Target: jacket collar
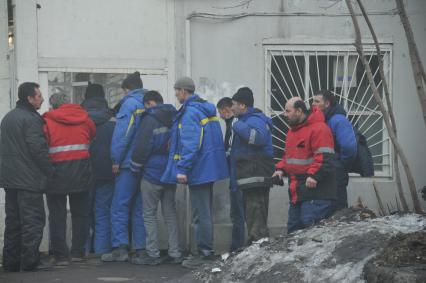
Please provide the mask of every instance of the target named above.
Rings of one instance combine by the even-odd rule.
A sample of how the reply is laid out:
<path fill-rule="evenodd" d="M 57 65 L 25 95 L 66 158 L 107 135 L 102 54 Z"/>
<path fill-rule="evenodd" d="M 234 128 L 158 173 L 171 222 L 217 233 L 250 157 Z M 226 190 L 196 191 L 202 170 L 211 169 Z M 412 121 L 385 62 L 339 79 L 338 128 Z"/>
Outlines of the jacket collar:
<path fill-rule="evenodd" d="M 16 103 L 16 108 L 22 109 L 23 110 L 28 111 L 35 114 L 44 122 L 44 120 L 38 111 L 28 102 L 22 101 L 23 100 L 18 100 Z"/>

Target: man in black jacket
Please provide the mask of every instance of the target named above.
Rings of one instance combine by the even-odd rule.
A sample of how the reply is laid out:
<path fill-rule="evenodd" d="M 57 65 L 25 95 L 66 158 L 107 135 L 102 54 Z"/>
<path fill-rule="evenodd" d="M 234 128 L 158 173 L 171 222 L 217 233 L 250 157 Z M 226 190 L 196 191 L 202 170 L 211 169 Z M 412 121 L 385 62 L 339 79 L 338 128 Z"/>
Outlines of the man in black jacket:
<path fill-rule="evenodd" d="M 171 133 L 171 128 L 176 112 L 175 107 L 169 104 L 164 104 L 161 94 L 156 91 L 148 91 L 145 95 L 143 99 L 145 110 L 141 117 L 141 122 L 136 135 L 136 142 L 135 149 L 132 155 L 130 167 L 133 173 L 142 177 L 141 184 L 142 202 L 144 222 L 146 233 L 146 253 L 141 253 L 132 259 L 132 263 L 139 264 L 155 265 L 160 263 L 160 255 L 158 234 L 157 227 L 157 217 L 158 205 L 161 201 L 162 214 L 167 227 L 168 241 L 168 256 L 167 261 L 178 264 L 183 261 L 179 246 L 175 198 L 176 188 L 176 184 L 163 184 L 160 180 L 162 173 L 167 165 L 169 150 L 169 144 Z"/>
<path fill-rule="evenodd" d="M 48 148 L 43 131 L 44 121 L 36 110 L 40 108 L 43 102 L 43 98 L 38 83 L 26 82 L 19 86 L 17 106 L 4 117 L 1 124 L 1 169 L 0 186 L 5 189 L 5 209 L 6 213 L 3 255 L 3 268 L 7 271 L 33 270 L 39 265 L 39 247 L 41 242 L 45 220 L 45 214 L 43 196 L 42 192 L 45 188 L 47 178 L 52 174 L 53 170 L 48 154 Z"/>
<path fill-rule="evenodd" d="M 244 246 L 245 242 L 245 224 L 244 205 L 243 194 L 241 190 L 237 188 L 233 190 L 230 187 L 230 216 L 232 224 L 232 237 L 231 241 L 230 252 L 236 251 Z M 224 97 L 218 101 L 217 108 L 221 118 L 225 121 L 226 125 L 225 138 L 224 136 L 225 150 L 227 155 L 228 165 L 229 166 L 229 161 L 230 151 L 232 140 L 232 124 L 234 120 L 234 114 L 232 111 L 232 99 L 229 97 Z"/>
<path fill-rule="evenodd" d="M 86 90 L 85 99 L 81 105 L 88 113 L 90 118 L 95 122 L 96 128 L 96 136 L 90 146 L 90 157 L 93 173 L 93 186 L 89 194 L 90 215 L 91 225 L 95 235 L 89 238 L 89 246 L 93 243 L 93 249 L 96 254 L 102 254 L 111 252 L 111 206 L 115 185 L 114 180 L 115 177 L 111 170 L 112 166 L 112 162 L 110 156 L 111 141 L 115 125 L 115 115 L 114 110 L 110 109 L 105 98 L 105 93 L 103 87 L 99 84 L 89 84 Z"/>

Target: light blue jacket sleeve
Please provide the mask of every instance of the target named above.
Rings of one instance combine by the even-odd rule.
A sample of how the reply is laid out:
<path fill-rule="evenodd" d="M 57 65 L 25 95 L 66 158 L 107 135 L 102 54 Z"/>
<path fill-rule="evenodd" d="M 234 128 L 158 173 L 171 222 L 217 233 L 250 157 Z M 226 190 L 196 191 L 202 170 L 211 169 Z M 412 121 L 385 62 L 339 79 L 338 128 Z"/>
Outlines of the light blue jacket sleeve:
<path fill-rule="evenodd" d="M 133 110 L 128 103 L 123 103 L 119 111 L 116 116 L 116 123 L 113 134 L 111 146 L 111 159 L 113 164 L 121 164 L 125 159 L 128 147 L 131 141 L 131 136 L 130 131 L 132 127 L 130 124 L 132 118 Z"/>
<path fill-rule="evenodd" d="M 200 119 L 195 111 L 191 110 L 188 106 L 188 108 L 182 116 L 178 129 L 180 138 L 180 154 L 181 156 L 177 163 L 177 174 L 182 174 L 187 175 L 192 168 L 196 160 L 198 151 L 200 150 L 200 145 L 202 137 L 202 127 L 200 123 Z"/>
<path fill-rule="evenodd" d="M 267 144 L 268 140 L 268 136 L 270 133 L 264 121 L 257 117 L 253 116 L 244 121 L 239 120 L 234 123 L 233 127 L 234 133 L 238 135 L 250 145 L 263 146 Z"/>

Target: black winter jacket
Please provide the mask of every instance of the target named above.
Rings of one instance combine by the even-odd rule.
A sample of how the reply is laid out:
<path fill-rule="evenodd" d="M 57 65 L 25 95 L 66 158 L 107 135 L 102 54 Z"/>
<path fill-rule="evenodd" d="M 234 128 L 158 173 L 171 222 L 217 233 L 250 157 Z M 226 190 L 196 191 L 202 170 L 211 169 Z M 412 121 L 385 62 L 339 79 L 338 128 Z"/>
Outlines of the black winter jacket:
<path fill-rule="evenodd" d="M 9 189 L 17 189 L 41 192 L 46 189 L 47 178 L 52 175 L 53 170 L 48 153 L 48 147 L 43 130 L 44 121 L 37 111 L 28 103 L 18 101 L 16 108 L 9 112 L 3 119 L 1 123 L 1 157 L 0 186 Z"/>
<path fill-rule="evenodd" d="M 90 160 L 92 165 L 94 181 L 110 181 L 114 180 L 114 175 L 112 172 L 112 162 L 110 156 L 111 141 L 115 125 L 115 115 L 114 110 L 110 109 L 104 97 L 93 97 L 85 100 L 81 105 L 88 112 L 89 116 L 96 124 L 96 136 L 90 146 Z"/>

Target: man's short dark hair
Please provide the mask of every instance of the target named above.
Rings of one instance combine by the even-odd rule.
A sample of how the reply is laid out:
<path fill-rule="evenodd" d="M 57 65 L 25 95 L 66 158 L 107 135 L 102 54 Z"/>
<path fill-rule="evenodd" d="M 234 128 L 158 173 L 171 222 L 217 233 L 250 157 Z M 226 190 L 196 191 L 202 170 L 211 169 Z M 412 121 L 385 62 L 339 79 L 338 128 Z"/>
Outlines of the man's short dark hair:
<path fill-rule="evenodd" d="M 293 107 L 296 109 L 301 109 L 304 114 L 307 115 L 309 114 L 309 110 L 308 110 L 306 105 L 304 101 L 300 100 L 296 100 L 298 101 L 295 101 Z"/>
<path fill-rule="evenodd" d="M 226 107 L 232 107 L 232 99 L 229 97 L 225 97 L 221 98 L 218 102 L 216 106 L 218 109 L 222 109 Z"/>
<path fill-rule="evenodd" d="M 147 92 L 146 92 L 143 98 L 143 103 L 147 103 L 149 101 L 153 101 L 157 103 L 158 104 L 163 104 L 163 99 L 161 95 L 158 91 L 152 90 Z"/>
<path fill-rule="evenodd" d="M 332 107 L 336 105 L 336 98 L 334 94 L 329 90 L 320 90 L 316 92 L 315 95 L 322 95 L 324 102 L 327 101 L 329 102 Z"/>
<path fill-rule="evenodd" d="M 36 93 L 35 90 L 40 87 L 40 85 L 34 82 L 25 82 L 21 84 L 18 89 L 18 96 L 19 100 L 23 101 L 27 101 L 27 97 L 29 96 L 34 97 Z"/>

